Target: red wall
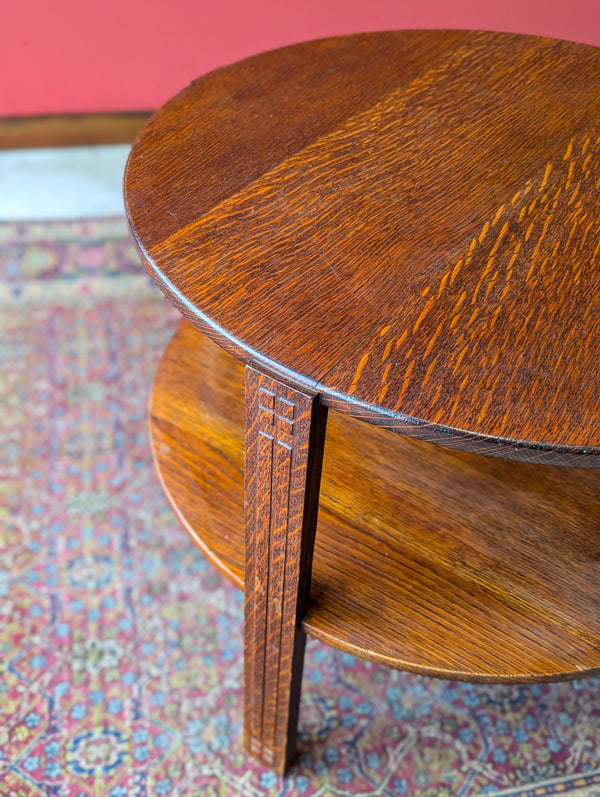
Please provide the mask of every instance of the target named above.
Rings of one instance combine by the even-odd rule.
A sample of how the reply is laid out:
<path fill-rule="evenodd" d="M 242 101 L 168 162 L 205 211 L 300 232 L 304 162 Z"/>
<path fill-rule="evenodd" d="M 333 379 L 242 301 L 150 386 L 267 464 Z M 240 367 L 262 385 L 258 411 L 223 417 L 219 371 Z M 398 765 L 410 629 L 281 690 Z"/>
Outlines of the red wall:
<path fill-rule="evenodd" d="M 155 108 L 193 78 L 215 67 L 260 51 L 305 39 L 359 31 L 392 28 L 473 28 L 535 33 L 600 45 L 600 0 L 441 0 L 219 0 L 210 3 L 205 0 L 4 0 L 0 22 L 0 116 L 97 111 L 139 110 Z"/>

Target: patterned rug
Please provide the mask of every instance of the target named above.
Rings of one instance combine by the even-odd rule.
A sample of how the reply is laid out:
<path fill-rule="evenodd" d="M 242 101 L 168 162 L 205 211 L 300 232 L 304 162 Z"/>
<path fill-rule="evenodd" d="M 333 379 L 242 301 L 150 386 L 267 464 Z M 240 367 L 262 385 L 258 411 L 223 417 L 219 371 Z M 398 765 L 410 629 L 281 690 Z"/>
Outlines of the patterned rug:
<path fill-rule="evenodd" d="M 600 795 L 600 678 L 565 684 L 522 687 L 475 686 L 411 676 L 360 661 L 313 641 L 308 644 L 300 720 L 300 760 L 285 781 L 254 763 L 241 748 L 242 596 L 212 569 L 192 545 L 167 506 L 153 471 L 147 433 L 146 402 L 158 359 L 178 318 L 144 276 L 121 219 L 97 221 L 0 225 L 0 794 L 5 796 L 130 797 L 195 795 L 415 795 L 422 797 L 497 795 L 592 797 Z"/>

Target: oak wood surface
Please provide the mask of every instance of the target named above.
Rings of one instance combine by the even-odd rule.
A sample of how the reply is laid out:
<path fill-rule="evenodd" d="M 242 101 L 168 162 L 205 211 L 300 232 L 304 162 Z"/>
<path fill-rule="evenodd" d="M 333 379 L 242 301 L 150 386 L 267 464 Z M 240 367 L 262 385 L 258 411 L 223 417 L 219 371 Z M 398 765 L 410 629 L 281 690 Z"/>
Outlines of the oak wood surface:
<path fill-rule="evenodd" d="M 452 447 L 476 450 L 495 456 L 593 467 L 600 463 L 600 392 L 597 375 L 600 346 L 600 49 L 543 38 L 493 33 L 412 31 L 337 38 L 285 48 L 218 70 L 192 83 L 155 115 L 133 148 L 126 176 L 126 199 L 130 222 L 149 271 L 185 315 L 243 362 L 254 361 L 289 378 L 298 388 L 317 390 L 332 409 Z"/>
<path fill-rule="evenodd" d="M 0 117 L 0 149 L 14 149 L 46 147 L 78 146 L 132 142 L 151 116 L 151 112 L 138 112 L 98 113 L 18 117 Z"/>
<path fill-rule="evenodd" d="M 306 395 L 251 367 L 246 367 L 245 491 L 245 540 L 244 707 L 244 735 L 246 748 L 264 763 L 283 775 L 296 751 L 296 736 L 306 636 L 299 626 L 306 613 L 309 596 L 327 410 L 320 405 L 318 396 Z"/>
<path fill-rule="evenodd" d="M 304 631 L 340 648 L 388 665 L 421 673 L 471 680 L 512 681 L 559 680 L 600 671 L 600 586 L 596 575 L 600 556 L 600 474 L 597 470 L 557 467 L 501 460 L 443 448 L 402 436 L 330 410 L 324 459 L 310 604 L 302 625 Z M 183 322 L 167 349 L 158 371 L 151 402 L 152 439 L 158 471 L 170 500 L 194 540 L 237 586 L 244 586 L 244 367 L 189 324 Z"/>

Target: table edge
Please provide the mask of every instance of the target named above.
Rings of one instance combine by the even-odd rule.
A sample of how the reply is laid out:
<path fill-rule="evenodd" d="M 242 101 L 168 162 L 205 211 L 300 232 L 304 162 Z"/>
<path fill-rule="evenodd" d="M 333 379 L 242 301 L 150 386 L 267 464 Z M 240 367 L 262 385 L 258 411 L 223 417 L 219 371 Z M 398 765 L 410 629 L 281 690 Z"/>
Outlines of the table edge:
<path fill-rule="evenodd" d="M 412 437 L 444 447 L 491 457 L 551 466 L 568 467 L 600 468 L 600 446 L 585 447 L 568 445 L 553 446 L 541 441 L 531 441 L 491 436 L 437 423 L 380 407 L 360 400 L 353 396 L 334 390 L 321 382 L 304 376 L 271 359 L 234 336 L 211 319 L 184 296 L 156 265 L 137 236 L 133 223 L 126 208 L 128 225 L 136 247 L 147 271 L 165 296 L 186 319 L 232 356 L 245 364 L 253 364 L 295 389 L 318 393 L 323 404 L 331 409 L 396 433 Z"/>

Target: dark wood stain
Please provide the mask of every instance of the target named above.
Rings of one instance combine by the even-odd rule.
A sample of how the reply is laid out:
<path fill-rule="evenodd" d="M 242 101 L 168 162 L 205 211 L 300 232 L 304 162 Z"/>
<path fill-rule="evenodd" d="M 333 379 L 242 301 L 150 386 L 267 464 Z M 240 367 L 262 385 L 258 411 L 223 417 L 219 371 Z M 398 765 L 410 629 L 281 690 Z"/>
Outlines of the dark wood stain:
<path fill-rule="evenodd" d="M 245 589 L 245 745 L 265 763 L 283 773 L 294 755 L 305 633 L 380 663 L 425 674 L 476 681 L 552 681 L 600 672 L 600 536 L 600 392 L 597 375 L 600 341 L 600 49 L 566 42 L 507 34 L 413 31 L 328 39 L 268 53 L 215 72 L 191 84 L 152 118 L 133 148 L 126 175 L 126 202 L 132 230 L 149 273 L 187 318 L 165 352 L 152 393 L 151 426 L 155 459 L 167 496 L 194 540 L 227 576 Z"/>
<path fill-rule="evenodd" d="M 300 387 L 316 389 L 328 405 L 391 428 L 448 445 L 508 457 L 596 467 L 599 453 L 600 395 L 595 374 L 600 345 L 598 313 L 600 242 L 600 51 L 588 46 L 524 36 L 455 32 L 397 32 L 327 40 L 276 51 L 218 71 L 189 86 L 154 117 L 134 148 L 126 179 L 128 214 L 150 271 L 187 316 L 239 358 L 279 370 Z"/>
<path fill-rule="evenodd" d="M 294 757 L 305 643 L 305 635 L 300 626 L 308 607 L 327 411 L 319 403 L 318 397 L 306 395 L 251 367 L 246 367 L 245 491 L 245 558 L 244 731 L 246 748 L 267 765 L 283 773 Z"/>
<path fill-rule="evenodd" d="M 443 448 L 413 440 L 330 410 L 323 468 L 319 515 L 312 573 L 311 603 L 303 622 L 304 631 L 344 650 L 392 666 L 424 674 L 478 681 L 516 682 L 573 678 L 600 670 L 600 588 L 597 577 L 600 548 L 600 474 L 596 470 L 556 467 L 500 460 Z M 244 368 L 187 323 L 182 325 L 165 353 L 153 392 L 151 419 L 155 457 L 166 492 L 194 540 L 233 582 L 244 587 Z"/>

